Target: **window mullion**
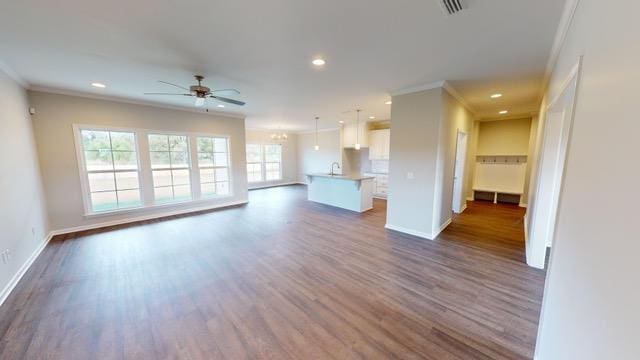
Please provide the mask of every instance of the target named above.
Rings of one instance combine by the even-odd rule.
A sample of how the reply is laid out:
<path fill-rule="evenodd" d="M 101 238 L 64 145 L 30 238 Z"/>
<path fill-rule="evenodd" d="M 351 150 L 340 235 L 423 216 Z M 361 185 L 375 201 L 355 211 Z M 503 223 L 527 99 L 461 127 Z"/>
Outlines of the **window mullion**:
<path fill-rule="evenodd" d="M 116 200 L 116 207 L 119 208 L 119 200 L 117 184 L 116 180 L 115 167 L 115 160 L 113 152 L 113 148 L 111 134 L 111 130 L 107 133 L 109 134 L 110 152 L 112 160 L 112 164 L 113 174 L 112 172 L 113 177 Z"/>

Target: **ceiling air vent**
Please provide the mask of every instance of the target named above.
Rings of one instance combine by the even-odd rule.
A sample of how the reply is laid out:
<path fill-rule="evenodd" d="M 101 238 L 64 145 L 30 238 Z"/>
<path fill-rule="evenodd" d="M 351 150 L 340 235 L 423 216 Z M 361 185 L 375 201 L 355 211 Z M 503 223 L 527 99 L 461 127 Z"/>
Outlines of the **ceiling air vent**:
<path fill-rule="evenodd" d="M 466 6 L 465 0 L 438 0 L 439 2 L 446 14 L 450 15 L 454 15 L 466 9 L 467 9 L 467 4 Z"/>

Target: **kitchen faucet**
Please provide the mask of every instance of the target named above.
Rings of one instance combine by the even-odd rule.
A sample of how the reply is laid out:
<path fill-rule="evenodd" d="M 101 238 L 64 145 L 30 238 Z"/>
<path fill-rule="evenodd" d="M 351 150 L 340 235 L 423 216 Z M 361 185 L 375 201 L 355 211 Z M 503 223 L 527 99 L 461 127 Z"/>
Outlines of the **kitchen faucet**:
<path fill-rule="evenodd" d="M 334 165 L 336 165 L 339 170 L 340 168 L 340 166 L 338 162 L 333 162 L 331 166 L 331 167 L 330 175 L 332 176 L 337 174 L 334 173 Z"/>

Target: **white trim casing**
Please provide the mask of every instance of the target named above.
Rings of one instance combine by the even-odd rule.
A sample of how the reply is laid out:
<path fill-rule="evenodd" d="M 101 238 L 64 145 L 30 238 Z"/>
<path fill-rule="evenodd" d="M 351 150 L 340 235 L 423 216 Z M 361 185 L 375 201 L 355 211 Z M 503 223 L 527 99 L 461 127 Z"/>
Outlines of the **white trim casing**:
<path fill-rule="evenodd" d="M 14 276 L 13 276 L 9 282 L 0 293 L 0 306 L 4 303 L 11 293 L 15 288 L 19 282 L 29 269 L 41 253 L 54 235 L 51 231 L 45 238 L 41 244 L 36 248 Z"/>
<path fill-rule="evenodd" d="M 143 215 L 139 216 L 92 224 L 69 228 L 59 229 L 51 231 L 52 236 L 58 235 L 107 227 L 112 226 L 136 222 L 160 218 L 209 210 L 225 208 L 240 205 L 247 204 L 249 200 L 237 200 L 224 203 L 219 203 L 210 205 L 206 205 L 197 207 L 193 207 L 186 209 L 173 210 L 160 213 Z"/>
<path fill-rule="evenodd" d="M 439 227 L 433 235 L 434 240 L 442 231 L 444 231 L 452 222 L 452 218 L 449 218 Z"/>
<path fill-rule="evenodd" d="M 565 41 L 574 16 L 580 0 L 567 0 L 562 14 L 547 63 L 542 83 L 540 97 L 542 98 L 545 94 L 554 69 Z"/>
<path fill-rule="evenodd" d="M 445 81 L 437 81 L 435 82 L 407 87 L 392 91 L 390 93 L 391 96 L 398 96 L 418 92 L 444 87 Z"/>
<path fill-rule="evenodd" d="M 205 111 L 201 108 L 197 109 L 190 107 L 176 105 L 174 106 L 153 101 L 139 100 L 133 100 L 129 98 L 99 94 L 63 89 L 38 86 L 26 86 L 28 90 L 46 93 L 70 96 L 109 101 L 128 104 L 147 106 L 158 108 L 195 113 L 203 115 L 218 116 L 245 120 L 247 114 L 231 112 L 224 112 L 216 110 L 218 108 L 212 108 L 209 112 Z"/>
<path fill-rule="evenodd" d="M 231 151 L 232 143 L 230 135 L 196 132 L 178 132 L 137 128 L 130 128 L 80 124 L 73 124 L 75 147 L 82 194 L 85 218 L 97 217 L 118 214 L 137 212 L 160 207 L 188 204 L 196 204 L 200 202 L 212 201 L 234 197 L 232 157 Z M 137 160 L 137 169 L 139 181 L 139 188 L 142 206 L 138 206 L 104 211 L 94 212 L 92 209 L 89 189 L 88 176 L 81 136 L 81 130 L 113 131 L 118 132 L 130 132 L 134 134 Z M 153 171 L 149 157 L 148 136 L 153 134 L 187 136 L 189 151 L 189 166 L 191 199 L 156 204 L 154 196 L 154 187 L 152 175 Z M 229 193 L 224 195 L 202 197 L 200 190 L 201 185 L 199 174 L 200 170 L 197 153 L 197 137 L 220 138 L 225 138 L 227 142 L 227 152 Z"/>
<path fill-rule="evenodd" d="M 434 238 L 431 233 L 422 232 L 410 229 L 407 228 L 386 223 L 384 228 L 391 230 L 399 232 L 418 237 L 430 240 L 433 240 Z"/>

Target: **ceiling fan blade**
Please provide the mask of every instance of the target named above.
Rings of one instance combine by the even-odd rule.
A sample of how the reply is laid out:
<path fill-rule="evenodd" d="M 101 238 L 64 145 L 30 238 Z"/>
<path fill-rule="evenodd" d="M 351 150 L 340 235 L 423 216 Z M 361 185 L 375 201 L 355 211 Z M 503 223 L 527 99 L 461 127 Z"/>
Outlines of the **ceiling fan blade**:
<path fill-rule="evenodd" d="M 239 95 L 240 93 L 240 91 L 236 89 L 215 89 L 217 90 L 212 90 L 211 93 L 217 93 L 234 94 Z"/>
<path fill-rule="evenodd" d="M 167 82 L 159 80 L 158 81 L 158 82 L 172 86 L 177 87 L 184 90 L 190 91 L 191 90 L 187 88 L 182 86 Z"/>
<path fill-rule="evenodd" d="M 210 97 L 218 100 L 224 102 L 236 105 L 243 106 L 245 105 L 245 102 L 240 101 L 232 99 L 221 97 L 213 95 L 210 95 Z"/>
<path fill-rule="evenodd" d="M 174 95 L 183 96 L 193 96 L 192 94 L 174 93 L 143 93 L 146 95 L 171 95 L 176 96 Z"/>

